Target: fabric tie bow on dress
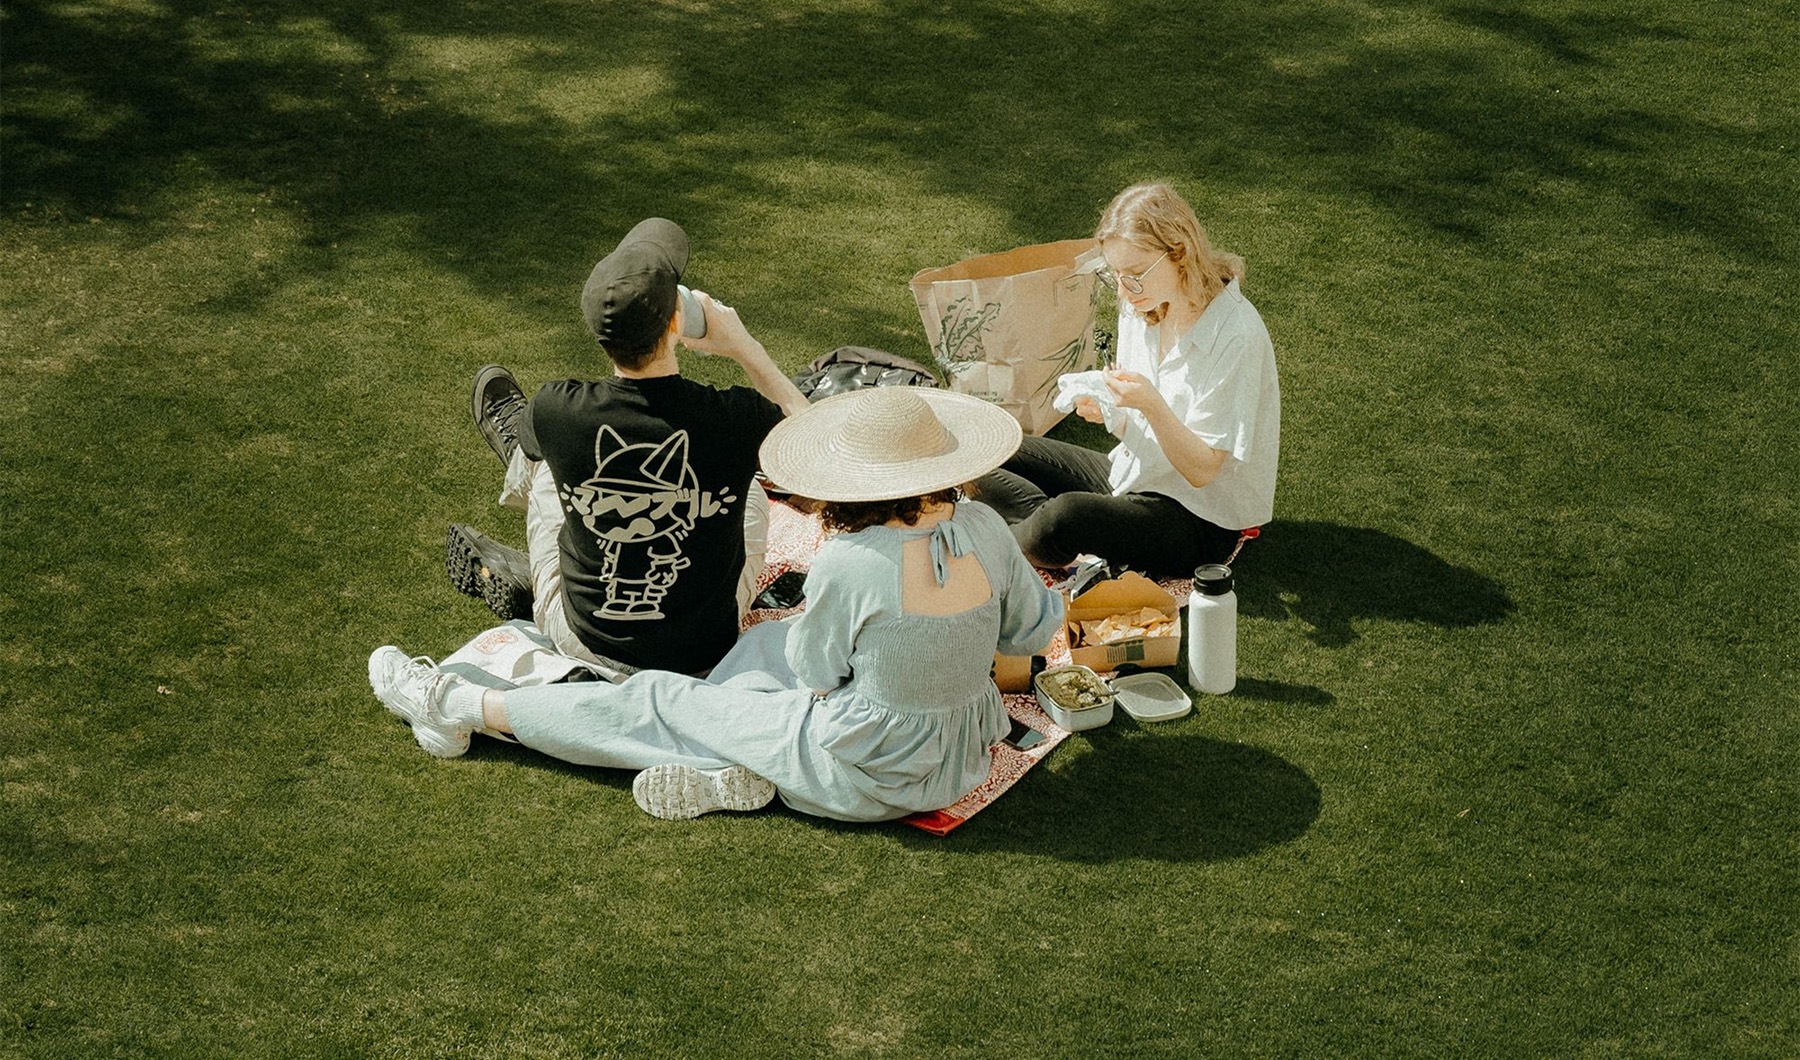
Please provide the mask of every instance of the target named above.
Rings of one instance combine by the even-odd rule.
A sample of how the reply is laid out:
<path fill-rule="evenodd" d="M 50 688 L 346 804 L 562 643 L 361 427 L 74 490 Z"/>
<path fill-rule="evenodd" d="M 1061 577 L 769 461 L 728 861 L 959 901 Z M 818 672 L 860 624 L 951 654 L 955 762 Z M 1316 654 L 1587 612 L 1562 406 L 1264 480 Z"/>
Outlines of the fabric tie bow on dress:
<path fill-rule="evenodd" d="M 953 519 L 943 519 L 932 529 L 929 539 L 929 547 L 936 584 L 941 588 L 946 585 L 948 576 L 948 558 L 967 555 L 973 551 L 974 545 L 966 530 Z"/>

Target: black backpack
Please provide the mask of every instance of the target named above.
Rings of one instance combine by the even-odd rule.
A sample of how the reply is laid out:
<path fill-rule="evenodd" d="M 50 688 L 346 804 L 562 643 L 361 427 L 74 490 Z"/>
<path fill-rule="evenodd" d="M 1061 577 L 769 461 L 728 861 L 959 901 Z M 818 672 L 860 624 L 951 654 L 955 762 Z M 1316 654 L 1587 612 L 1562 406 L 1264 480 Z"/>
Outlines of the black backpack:
<path fill-rule="evenodd" d="M 818 401 L 837 394 L 875 386 L 938 386 L 937 378 L 918 362 L 878 349 L 845 345 L 815 359 L 804 373 L 793 377 L 794 383 L 810 401 Z"/>

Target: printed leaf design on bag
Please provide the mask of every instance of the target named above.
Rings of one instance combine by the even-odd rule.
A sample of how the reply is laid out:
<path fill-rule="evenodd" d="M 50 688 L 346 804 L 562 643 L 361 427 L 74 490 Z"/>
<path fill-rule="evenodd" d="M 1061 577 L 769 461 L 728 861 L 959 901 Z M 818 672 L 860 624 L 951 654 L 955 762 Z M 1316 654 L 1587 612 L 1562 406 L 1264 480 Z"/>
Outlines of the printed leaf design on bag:
<path fill-rule="evenodd" d="M 1057 364 L 1056 372 L 1045 379 L 1032 394 L 1034 398 L 1054 388 L 1059 377 L 1063 374 L 1078 370 L 1083 365 L 1083 355 L 1087 347 L 1087 333 L 1041 359 L 1047 362 L 1053 362 Z"/>
<path fill-rule="evenodd" d="M 997 403 L 1015 416 L 1025 432 L 1038 436 L 1063 417 L 1053 406 L 1051 380 L 1070 369 L 1080 370 L 1095 351 L 1094 276 L 1076 268 L 1098 252 L 1093 239 L 1075 239 L 974 256 L 949 266 L 920 270 L 908 281 L 930 349 L 930 363 L 951 389 Z"/>
<path fill-rule="evenodd" d="M 990 302 L 976 310 L 972 295 L 966 295 L 949 304 L 940 318 L 939 341 L 933 352 L 934 358 L 947 374 L 955 375 L 986 359 L 981 333 L 991 327 L 1000 312 L 1000 303 Z"/>

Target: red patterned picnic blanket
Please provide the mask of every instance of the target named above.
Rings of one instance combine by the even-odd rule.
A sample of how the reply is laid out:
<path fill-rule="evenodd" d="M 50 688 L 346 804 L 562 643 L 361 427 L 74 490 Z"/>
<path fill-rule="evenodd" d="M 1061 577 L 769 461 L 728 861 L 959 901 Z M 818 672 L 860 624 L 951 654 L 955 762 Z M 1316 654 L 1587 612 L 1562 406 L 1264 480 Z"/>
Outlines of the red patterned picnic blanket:
<path fill-rule="evenodd" d="M 988 779 L 948 807 L 934 811 L 911 814 L 900 821 L 935 835 L 944 836 L 997 799 L 1069 735 L 1040 709 L 1033 694 L 1004 694 L 1002 698 L 1011 717 L 1044 734 L 1041 741 L 1024 751 L 1003 743 L 991 747 L 992 763 Z M 812 558 L 826 538 L 819 519 L 781 503 L 773 503 L 771 509 L 766 565 L 756 585 L 759 593 L 785 572 L 809 570 Z M 1070 661 L 1066 633 L 1058 633 L 1044 653 L 1050 666 L 1062 665 Z M 760 622 L 785 618 L 802 609 L 798 607 L 789 609 L 755 609 L 745 615 L 744 629 Z M 1190 586 L 1185 579 L 1178 583 L 1162 583 L 1180 601 L 1184 601 Z"/>

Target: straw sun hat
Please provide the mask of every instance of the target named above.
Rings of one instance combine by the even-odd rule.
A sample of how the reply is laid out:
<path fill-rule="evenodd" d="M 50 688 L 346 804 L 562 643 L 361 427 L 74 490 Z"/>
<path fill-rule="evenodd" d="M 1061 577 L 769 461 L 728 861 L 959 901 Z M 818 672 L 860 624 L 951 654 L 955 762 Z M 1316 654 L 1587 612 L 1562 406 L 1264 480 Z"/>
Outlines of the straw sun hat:
<path fill-rule="evenodd" d="M 875 387 L 832 396 L 777 424 L 759 450 L 763 472 L 780 488 L 816 501 L 865 502 L 917 496 L 964 484 L 998 467 L 1017 450 L 1023 435 L 1018 421 L 1004 409 L 972 396 L 931 388 L 907 387 Z"/>

